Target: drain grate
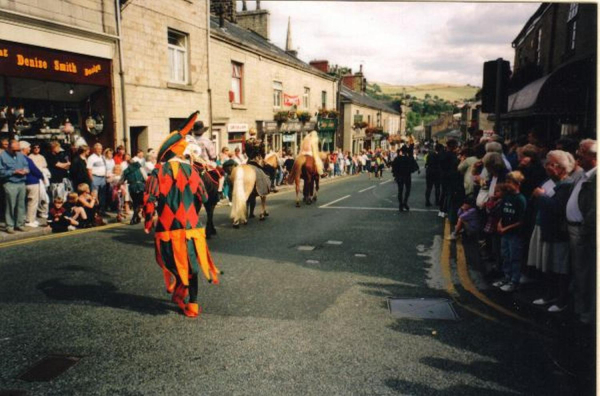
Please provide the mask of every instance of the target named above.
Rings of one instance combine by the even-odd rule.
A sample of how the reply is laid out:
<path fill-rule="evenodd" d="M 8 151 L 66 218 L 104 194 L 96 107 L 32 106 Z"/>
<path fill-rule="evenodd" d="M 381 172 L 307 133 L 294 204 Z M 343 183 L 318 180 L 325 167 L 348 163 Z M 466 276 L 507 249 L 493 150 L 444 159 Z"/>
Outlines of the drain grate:
<path fill-rule="evenodd" d="M 49 381 L 57 377 L 76 364 L 81 359 L 80 357 L 64 355 L 50 355 L 45 357 L 31 367 L 18 378 L 22 380 L 32 382 L 42 382 Z"/>
<path fill-rule="evenodd" d="M 428 319 L 449 320 L 458 320 L 459 318 L 450 300 L 442 298 L 388 298 L 388 307 L 393 317 L 398 318 Z"/>

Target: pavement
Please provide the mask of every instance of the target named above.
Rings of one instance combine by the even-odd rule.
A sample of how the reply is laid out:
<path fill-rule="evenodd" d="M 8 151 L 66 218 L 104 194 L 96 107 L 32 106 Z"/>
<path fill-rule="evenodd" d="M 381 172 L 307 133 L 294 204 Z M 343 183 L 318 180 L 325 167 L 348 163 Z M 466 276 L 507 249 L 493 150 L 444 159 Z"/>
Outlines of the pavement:
<path fill-rule="evenodd" d="M 424 175 L 414 175 L 410 212 L 397 212 L 396 188 L 387 171 L 383 180 L 369 180 L 366 175 L 335 178 L 323 184 L 316 204 L 297 208 L 290 188 L 268 197 L 270 215 L 266 221 L 251 219 L 247 225 L 233 230 L 226 206 L 214 212 L 218 235 L 209 241 L 211 253 L 222 274 L 220 285 L 200 285 L 201 318 L 184 318 L 165 293 L 161 274 L 154 261 L 153 239 L 142 232 L 141 226 L 113 225 L 0 245 L 0 311 L 0 393 L 10 390 L 28 395 L 167 395 L 180 393 L 210 395 L 318 395 L 341 394 L 364 395 L 593 395 L 576 372 L 567 373 L 556 365 L 555 346 L 568 341 L 557 336 L 550 325 L 536 321 L 482 288 L 466 260 L 460 244 L 443 239 L 450 228 L 430 209 L 423 206 Z M 390 299 L 446 299 L 458 316 L 458 320 L 420 319 L 413 315 L 427 313 L 415 310 L 404 316 L 390 312 Z M 80 358 L 77 364 L 51 381 L 30 382 L 19 378 L 38 361 L 54 353 Z M 590 364 L 589 358 L 581 358 L 581 364 Z"/>

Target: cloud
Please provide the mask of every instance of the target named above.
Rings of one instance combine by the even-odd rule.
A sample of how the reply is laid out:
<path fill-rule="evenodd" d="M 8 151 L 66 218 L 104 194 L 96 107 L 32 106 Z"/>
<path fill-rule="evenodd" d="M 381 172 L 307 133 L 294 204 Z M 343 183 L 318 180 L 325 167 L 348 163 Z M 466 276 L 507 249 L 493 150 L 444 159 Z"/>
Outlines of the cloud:
<path fill-rule="evenodd" d="M 512 62 L 514 55 L 511 43 L 526 22 L 539 6 L 539 3 L 443 3 L 328 1 L 261 1 L 261 8 L 269 10 L 271 15 L 271 42 L 285 49 L 288 18 L 291 16 L 292 40 L 301 60 L 328 59 L 330 63 L 350 67 L 356 71 L 362 63 L 368 80 L 398 84 L 439 83 L 468 83 L 474 85 L 481 85 L 483 62 L 501 57 Z M 249 1 L 249 9 L 254 9 L 254 2 Z"/>

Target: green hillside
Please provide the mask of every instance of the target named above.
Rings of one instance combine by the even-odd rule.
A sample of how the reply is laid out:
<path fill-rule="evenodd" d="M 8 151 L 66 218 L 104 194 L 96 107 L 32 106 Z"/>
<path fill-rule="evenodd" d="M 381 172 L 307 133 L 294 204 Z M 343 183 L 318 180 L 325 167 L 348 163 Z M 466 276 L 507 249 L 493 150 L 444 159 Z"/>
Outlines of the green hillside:
<path fill-rule="evenodd" d="M 385 83 L 374 82 L 371 84 L 377 84 L 381 89 L 382 93 L 392 96 L 398 96 L 402 94 L 407 94 L 422 99 L 428 94 L 432 97 L 438 96 L 440 98 L 451 102 L 474 98 L 480 87 L 470 86 L 462 86 L 447 84 L 429 84 L 409 86 L 393 85 Z"/>

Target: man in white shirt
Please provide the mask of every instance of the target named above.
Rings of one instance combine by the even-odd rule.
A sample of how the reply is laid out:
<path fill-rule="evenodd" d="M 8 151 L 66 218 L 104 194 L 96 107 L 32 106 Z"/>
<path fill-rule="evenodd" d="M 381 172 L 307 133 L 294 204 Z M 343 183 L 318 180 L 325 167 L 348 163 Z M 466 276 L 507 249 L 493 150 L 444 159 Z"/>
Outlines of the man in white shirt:
<path fill-rule="evenodd" d="M 566 207 L 567 221 L 570 240 L 570 250 L 573 275 L 573 292 L 575 313 L 579 315 L 579 319 L 584 323 L 590 323 L 594 310 L 595 292 L 594 281 L 596 277 L 595 269 L 596 259 L 596 176 L 597 156 L 596 141 L 591 139 L 581 141 L 577 154 L 577 162 L 585 172 L 582 178 L 574 185 Z"/>
<path fill-rule="evenodd" d="M 92 183 L 92 194 L 95 196 L 99 203 L 100 214 L 105 214 L 106 210 L 106 200 L 108 192 L 106 162 L 102 154 L 102 144 L 96 143 L 93 147 L 93 153 L 86 159 L 87 167 Z"/>

